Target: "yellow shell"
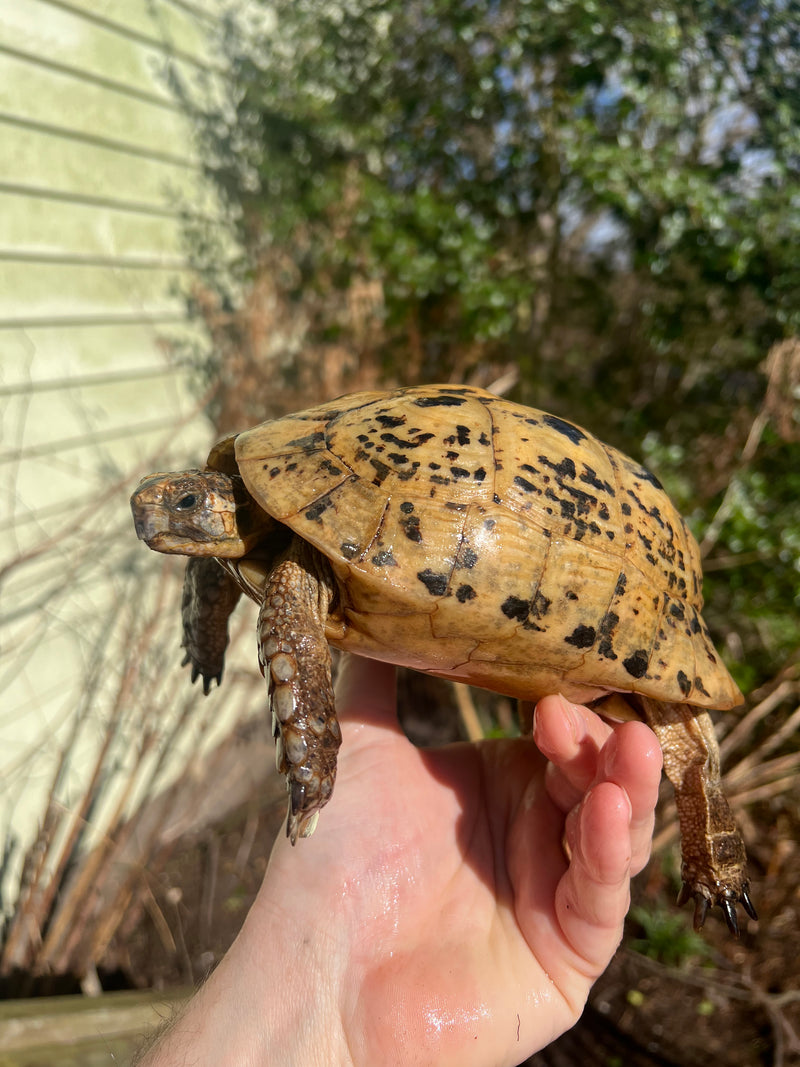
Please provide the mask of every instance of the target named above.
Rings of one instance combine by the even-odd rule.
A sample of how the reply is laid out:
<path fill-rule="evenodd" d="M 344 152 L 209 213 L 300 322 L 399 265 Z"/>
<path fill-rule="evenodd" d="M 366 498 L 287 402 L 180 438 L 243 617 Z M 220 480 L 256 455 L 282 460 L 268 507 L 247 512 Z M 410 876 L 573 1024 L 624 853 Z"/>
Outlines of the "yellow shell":
<path fill-rule="evenodd" d="M 249 493 L 271 515 L 325 554 L 341 587 L 327 632 L 333 645 L 531 700 L 554 690 L 584 701 L 615 690 L 706 707 L 729 708 L 741 702 L 741 694 L 715 651 L 702 618 L 701 569 L 696 542 L 653 474 L 574 424 L 471 387 L 440 385 L 384 392 L 360 393 L 267 423 L 236 437 L 235 458 Z M 210 464 L 222 463 L 213 451 Z"/>

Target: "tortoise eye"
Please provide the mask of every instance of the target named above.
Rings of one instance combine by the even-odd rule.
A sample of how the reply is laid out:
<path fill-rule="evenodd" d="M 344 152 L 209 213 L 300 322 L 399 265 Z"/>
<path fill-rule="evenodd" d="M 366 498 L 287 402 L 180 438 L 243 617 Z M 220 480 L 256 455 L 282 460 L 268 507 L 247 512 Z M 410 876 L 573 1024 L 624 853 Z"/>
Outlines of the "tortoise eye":
<path fill-rule="evenodd" d="M 187 494 L 178 501 L 175 506 L 176 510 L 189 510 L 194 507 L 197 501 L 197 498 L 195 494 Z"/>

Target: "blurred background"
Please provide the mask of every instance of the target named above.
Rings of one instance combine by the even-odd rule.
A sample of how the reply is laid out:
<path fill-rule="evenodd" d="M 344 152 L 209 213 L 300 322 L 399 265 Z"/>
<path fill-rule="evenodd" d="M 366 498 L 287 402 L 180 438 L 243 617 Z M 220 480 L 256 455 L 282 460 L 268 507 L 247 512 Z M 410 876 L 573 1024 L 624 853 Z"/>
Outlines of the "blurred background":
<path fill-rule="evenodd" d="M 653 861 L 637 882 L 627 938 L 577 1029 L 531 1064 L 718 1064 L 746 1067 L 800 1063 L 800 778 L 800 266 L 800 9 L 784 0 L 605 5 L 592 0 L 482 0 L 456 5 L 437 0 L 0 0 L 0 669 L 5 697 L 0 726 L 0 1065 L 127 1062 L 135 1037 L 217 961 L 241 925 L 284 811 L 257 667 L 252 612 L 239 611 L 224 686 L 204 699 L 179 666 L 180 562 L 148 553 L 134 537 L 127 497 L 143 473 L 200 464 L 217 436 L 355 389 L 440 381 L 469 382 L 574 420 L 651 467 L 689 520 L 704 553 L 706 616 L 718 647 L 749 701 L 718 720 L 727 782 L 748 846 L 759 921 L 734 942 L 715 918 L 700 939 L 674 905 L 679 867 L 673 811 L 665 791 Z M 411 675 L 400 679 L 406 728 L 423 744 L 514 728 L 507 703 Z"/>

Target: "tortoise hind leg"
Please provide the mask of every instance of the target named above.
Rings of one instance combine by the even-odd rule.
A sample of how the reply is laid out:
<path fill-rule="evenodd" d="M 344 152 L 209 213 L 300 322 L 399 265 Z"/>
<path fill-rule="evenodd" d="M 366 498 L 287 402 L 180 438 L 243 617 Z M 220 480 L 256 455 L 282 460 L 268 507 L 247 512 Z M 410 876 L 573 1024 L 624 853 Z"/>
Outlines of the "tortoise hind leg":
<path fill-rule="evenodd" d="M 183 628 L 182 646 L 186 651 L 182 665 L 192 664 L 191 682 L 202 676 L 204 693 L 208 694 L 213 680 L 221 683 L 228 637 L 228 621 L 241 595 L 241 590 L 235 581 L 213 557 L 190 557 L 187 563 L 184 580 L 181 609 Z"/>
<path fill-rule="evenodd" d="M 332 594 L 323 562 L 317 553 L 303 542 L 295 541 L 285 557 L 273 570 L 267 582 L 258 621 L 259 659 L 269 689 L 273 729 L 276 740 L 276 762 L 279 772 L 285 774 L 289 799 L 286 832 L 292 843 L 313 833 L 319 812 L 331 796 L 335 779 L 337 752 L 342 738 L 335 711 L 330 652 L 325 633 L 325 623 Z"/>
<path fill-rule="evenodd" d="M 702 926 L 709 906 L 719 903 L 731 932 L 738 934 L 737 902 L 741 902 L 749 916 L 757 918 L 750 896 L 746 870 L 747 861 L 744 844 L 721 786 L 719 752 L 712 721 L 705 710 L 684 704 L 659 702 L 639 695 L 633 699 L 642 709 L 647 722 L 659 738 L 664 756 L 664 770 L 674 788 L 682 841 L 682 887 L 678 902 L 682 904 L 694 897 L 695 903 L 694 925 L 697 930 Z"/>

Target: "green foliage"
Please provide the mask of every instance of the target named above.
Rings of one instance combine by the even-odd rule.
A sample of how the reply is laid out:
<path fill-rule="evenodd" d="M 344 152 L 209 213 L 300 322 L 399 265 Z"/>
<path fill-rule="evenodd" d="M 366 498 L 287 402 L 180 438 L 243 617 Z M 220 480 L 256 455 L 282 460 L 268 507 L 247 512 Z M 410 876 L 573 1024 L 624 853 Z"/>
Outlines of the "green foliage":
<path fill-rule="evenodd" d="M 642 937 L 634 939 L 630 943 L 632 949 L 669 967 L 679 967 L 690 960 L 708 959 L 713 952 L 702 936 L 694 932 L 687 924 L 684 914 L 669 908 L 658 908 L 654 912 L 640 906 L 631 908 L 630 919 L 642 928 Z"/>
<path fill-rule="evenodd" d="M 735 317 L 744 293 L 757 289 L 764 310 L 751 325 L 750 366 L 769 339 L 798 325 L 796 245 L 800 229 L 800 173 L 798 169 L 798 13 L 778 0 L 757 5 L 673 0 L 666 7 L 623 3 L 610 11 L 592 0 L 498 3 L 485 0 L 455 7 L 440 0 L 351 0 L 344 2 L 280 0 L 228 21 L 224 46 L 232 71 L 229 106 L 203 126 L 214 175 L 235 201 L 248 205 L 245 226 L 257 216 L 259 238 L 294 245 L 310 276 L 337 266 L 381 276 L 392 308 L 398 315 L 433 298 L 455 304 L 461 336 L 531 345 L 532 302 L 546 288 L 553 316 L 587 297 L 562 281 L 581 266 L 568 246 L 576 227 L 599 218 L 614 226 L 623 248 L 616 249 L 652 282 L 640 327 L 649 342 L 684 367 L 696 352 L 693 335 L 714 310 Z M 704 375 L 712 390 L 729 365 L 725 342 L 704 352 Z M 607 279 L 608 250 L 600 246 L 592 273 L 596 301 Z M 538 247 L 546 253 L 542 264 L 531 262 Z"/>

